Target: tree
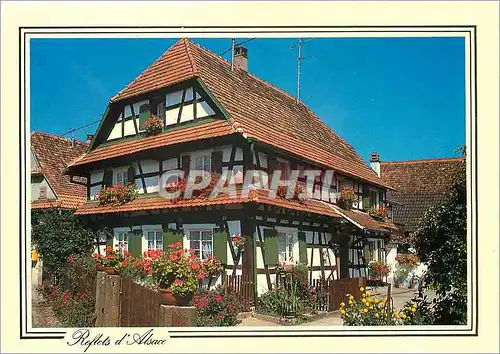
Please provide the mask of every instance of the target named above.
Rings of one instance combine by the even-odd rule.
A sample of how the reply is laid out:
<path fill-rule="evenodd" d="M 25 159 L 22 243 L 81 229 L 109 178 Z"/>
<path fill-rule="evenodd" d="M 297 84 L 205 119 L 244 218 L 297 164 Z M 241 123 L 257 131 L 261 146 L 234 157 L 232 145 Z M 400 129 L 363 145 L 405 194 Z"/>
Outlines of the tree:
<path fill-rule="evenodd" d="M 95 236 L 91 229 L 75 216 L 72 211 L 66 210 L 50 209 L 45 211 L 32 211 L 32 242 L 40 254 L 43 260 L 44 266 L 58 277 L 67 264 L 70 256 L 82 255 L 91 251 L 93 247 Z"/>
<path fill-rule="evenodd" d="M 424 282 L 433 284 L 436 288 L 436 297 L 433 308 L 435 324 L 467 324 L 467 213 L 466 170 L 465 161 L 457 169 L 455 179 L 443 203 L 429 210 L 424 216 L 419 228 L 415 234 L 415 247 L 421 260 L 427 264 L 428 268 Z M 461 151 L 465 153 L 465 148 Z"/>

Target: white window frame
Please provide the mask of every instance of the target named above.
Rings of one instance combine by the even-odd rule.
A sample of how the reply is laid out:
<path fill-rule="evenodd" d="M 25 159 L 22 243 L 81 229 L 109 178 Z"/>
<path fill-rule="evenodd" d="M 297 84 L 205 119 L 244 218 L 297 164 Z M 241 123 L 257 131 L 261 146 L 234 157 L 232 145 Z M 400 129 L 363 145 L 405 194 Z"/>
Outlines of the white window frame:
<path fill-rule="evenodd" d="M 146 242 L 146 249 L 149 250 L 162 250 L 164 246 L 163 243 L 163 230 L 161 226 L 144 226 L 143 229 L 143 236 Z M 154 247 L 152 248 L 149 247 L 149 235 L 150 231 L 154 233 L 154 238 L 153 243 Z M 159 233 L 162 247 L 158 248 L 158 241 L 157 237 Z"/>
<path fill-rule="evenodd" d="M 113 230 L 114 238 L 114 247 L 115 249 L 120 248 L 121 243 L 125 244 L 124 250 L 128 250 L 128 244 L 130 235 L 132 231 L 130 227 L 125 227 L 123 228 L 116 228 Z M 122 242 L 120 239 L 120 235 L 122 235 L 126 233 L 128 235 L 124 236 Z"/>
<path fill-rule="evenodd" d="M 192 249 L 191 244 L 192 241 L 193 243 L 193 233 L 195 232 L 199 232 L 200 236 L 198 241 L 199 243 L 198 248 L 199 252 L 199 256 L 202 260 L 206 259 L 201 251 L 202 249 L 202 243 L 203 241 L 202 236 L 202 232 L 206 232 L 210 233 L 211 237 L 211 246 L 212 244 L 211 251 L 211 255 L 208 256 L 213 256 L 214 250 L 214 248 L 213 229 L 200 227 L 201 228 L 193 228 L 189 229 L 189 249 Z"/>
<path fill-rule="evenodd" d="M 197 169 L 196 159 L 199 158 L 208 158 L 208 170 L 202 169 L 207 172 L 211 172 L 212 163 L 211 159 L 212 153 L 212 151 L 201 151 L 194 153 L 190 154 L 190 169 L 194 171 L 200 169 Z M 203 162 L 203 167 L 205 167 L 204 160 Z"/>
<path fill-rule="evenodd" d="M 128 168 L 126 167 L 121 167 L 113 170 L 113 185 L 126 185 L 125 180 L 128 184 Z M 118 180 L 118 175 L 121 175 L 122 181 L 120 184 Z"/>
<path fill-rule="evenodd" d="M 290 235 L 291 239 L 290 243 L 287 242 L 285 248 L 285 252 L 289 254 L 286 256 L 284 261 L 281 260 L 281 254 L 284 253 L 280 249 L 280 242 L 278 238 L 278 258 L 280 262 L 289 263 L 293 263 L 298 262 L 299 258 L 298 235 L 298 230 L 295 228 L 287 227 L 283 227 L 277 226 L 275 228 L 278 234 L 277 237 L 279 238 L 281 234 L 285 234 Z"/>

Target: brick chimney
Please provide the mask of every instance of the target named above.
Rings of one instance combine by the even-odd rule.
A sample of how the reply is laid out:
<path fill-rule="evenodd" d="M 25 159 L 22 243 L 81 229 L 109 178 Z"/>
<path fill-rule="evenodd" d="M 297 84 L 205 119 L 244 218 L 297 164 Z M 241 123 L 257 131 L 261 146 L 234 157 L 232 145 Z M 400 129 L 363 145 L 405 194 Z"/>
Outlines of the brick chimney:
<path fill-rule="evenodd" d="M 248 71 L 248 50 L 244 47 L 240 46 L 236 46 L 238 47 L 235 47 L 234 58 L 234 66 L 236 69 L 240 69 L 246 71 Z"/>
<path fill-rule="evenodd" d="M 86 139 L 87 144 L 90 144 L 91 143 L 94 136 L 93 134 L 87 134 Z"/>
<path fill-rule="evenodd" d="M 370 156 L 370 166 L 373 171 L 380 177 L 380 157 L 378 152 L 372 152 Z"/>

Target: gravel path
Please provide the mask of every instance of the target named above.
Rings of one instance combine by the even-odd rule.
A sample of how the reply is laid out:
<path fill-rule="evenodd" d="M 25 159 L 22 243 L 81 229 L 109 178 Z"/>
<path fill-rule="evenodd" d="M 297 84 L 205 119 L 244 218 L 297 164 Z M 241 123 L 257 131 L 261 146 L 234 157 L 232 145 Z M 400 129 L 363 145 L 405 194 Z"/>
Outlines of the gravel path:
<path fill-rule="evenodd" d="M 59 322 L 55 316 L 50 306 L 37 291 L 35 287 L 32 287 L 32 328 L 49 328 L 60 327 Z"/>

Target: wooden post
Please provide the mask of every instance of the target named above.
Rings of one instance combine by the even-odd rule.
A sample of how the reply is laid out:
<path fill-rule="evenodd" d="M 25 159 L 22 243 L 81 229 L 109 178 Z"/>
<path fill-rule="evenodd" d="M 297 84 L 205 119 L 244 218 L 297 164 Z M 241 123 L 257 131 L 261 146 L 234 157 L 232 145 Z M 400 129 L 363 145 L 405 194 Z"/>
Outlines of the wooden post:
<path fill-rule="evenodd" d="M 348 228 L 344 226 L 341 231 L 340 236 L 339 245 L 340 243 L 340 278 L 349 278 L 349 232 Z"/>
<path fill-rule="evenodd" d="M 104 320 L 105 296 L 105 279 L 106 275 L 103 271 L 98 271 L 96 277 L 96 281 L 95 300 L 96 298 L 95 309 L 96 319 L 95 326 L 100 327 L 105 325 Z"/>
<path fill-rule="evenodd" d="M 390 283 L 388 284 L 387 295 L 387 312 L 390 313 L 391 313 L 391 292 L 392 284 Z"/>

